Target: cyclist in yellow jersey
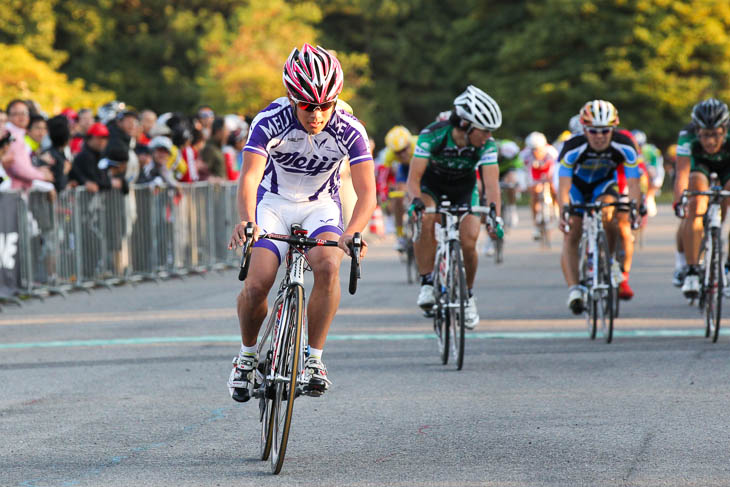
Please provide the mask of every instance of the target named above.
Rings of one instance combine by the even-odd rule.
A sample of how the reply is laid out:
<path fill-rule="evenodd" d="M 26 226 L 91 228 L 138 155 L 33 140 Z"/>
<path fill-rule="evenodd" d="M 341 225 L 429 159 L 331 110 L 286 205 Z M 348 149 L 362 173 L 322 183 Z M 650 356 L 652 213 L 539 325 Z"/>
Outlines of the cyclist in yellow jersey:
<path fill-rule="evenodd" d="M 385 137 L 386 149 L 384 157 L 384 166 L 389 169 L 395 177 L 395 190 L 396 194 L 389 198 L 392 204 L 392 209 L 398 242 L 397 251 L 404 251 L 406 247 L 403 226 L 403 217 L 405 208 L 404 199 L 409 168 L 409 164 L 415 150 L 417 136 L 413 136 L 407 128 L 401 125 L 396 125 L 389 130 Z"/>

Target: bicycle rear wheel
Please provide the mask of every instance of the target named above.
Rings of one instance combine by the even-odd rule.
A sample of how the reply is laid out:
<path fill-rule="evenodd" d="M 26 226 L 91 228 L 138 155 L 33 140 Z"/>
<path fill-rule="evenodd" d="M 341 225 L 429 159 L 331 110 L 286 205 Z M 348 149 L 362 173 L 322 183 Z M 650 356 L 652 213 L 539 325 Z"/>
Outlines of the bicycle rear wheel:
<path fill-rule="evenodd" d="M 613 301 L 614 293 L 614 288 L 611 277 L 611 267 L 609 263 L 609 255 L 607 242 L 605 234 L 602 232 L 598 234 L 597 244 L 597 257 L 596 262 L 598 274 L 598 283 L 600 287 L 597 289 L 598 295 L 594 301 L 594 306 L 597 312 L 594 315 L 594 329 L 596 326 L 595 320 L 600 318 L 602 334 L 607 343 L 611 343 L 613 337 L 614 311 Z"/>
<path fill-rule="evenodd" d="M 304 289 L 299 285 L 293 285 L 288 289 L 285 304 L 288 314 L 279 326 L 284 326 L 282 342 L 279 346 L 275 376 L 275 392 L 273 402 L 272 421 L 273 419 L 272 436 L 271 467 L 274 474 L 280 473 L 284 460 L 290 431 L 294 401 L 296 396 L 300 370 L 300 357 L 302 349 L 303 320 L 304 306 Z"/>
<path fill-rule="evenodd" d="M 721 315 L 722 295 L 723 281 L 722 277 L 723 269 L 721 255 L 721 245 L 719 228 L 712 228 L 710 237 L 711 239 L 711 248 L 706 256 L 706 265 L 704 289 L 704 298 L 706 321 L 706 336 L 711 336 L 713 343 L 717 341 L 719 334 Z"/>
<path fill-rule="evenodd" d="M 467 296 L 466 281 L 461 249 L 459 241 L 451 242 L 450 249 L 450 267 L 448 291 L 448 301 L 449 327 L 451 330 L 452 348 L 456 362 L 457 370 L 461 370 L 463 366 L 465 334 L 465 311 Z"/>
<path fill-rule="evenodd" d="M 440 268 L 447 263 L 443 261 L 448 257 L 444 254 L 439 257 L 434 268 L 434 301 L 435 301 L 433 314 L 434 326 L 434 330 L 438 339 L 439 352 L 442 364 L 447 364 L 449 356 L 449 315 L 447 308 L 447 298 L 446 287 L 447 283 L 442 283 Z"/>

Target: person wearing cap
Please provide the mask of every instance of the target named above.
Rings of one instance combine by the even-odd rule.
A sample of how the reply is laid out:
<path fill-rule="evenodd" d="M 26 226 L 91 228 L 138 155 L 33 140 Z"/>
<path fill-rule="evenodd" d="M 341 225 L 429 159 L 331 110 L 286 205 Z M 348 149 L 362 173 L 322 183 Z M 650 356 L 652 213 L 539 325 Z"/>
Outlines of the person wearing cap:
<path fill-rule="evenodd" d="M 69 184 L 82 185 L 90 192 L 97 192 L 101 189 L 107 189 L 112 186 L 107 176 L 105 178 L 106 170 L 99 167 L 99 163 L 102 159 L 102 155 L 108 143 L 109 131 L 104 124 L 97 122 L 90 126 L 86 134 L 86 139 L 82 149 L 74 159 L 69 177 Z"/>
<path fill-rule="evenodd" d="M 140 158 L 140 164 L 145 161 L 141 167 L 139 177 L 137 180 L 137 184 L 168 185 L 176 188 L 179 186 L 177 182 L 170 173 L 167 166 L 168 161 L 173 150 L 173 145 L 171 139 L 166 136 L 154 136 L 146 148 L 150 151 L 150 155 L 143 154 Z"/>

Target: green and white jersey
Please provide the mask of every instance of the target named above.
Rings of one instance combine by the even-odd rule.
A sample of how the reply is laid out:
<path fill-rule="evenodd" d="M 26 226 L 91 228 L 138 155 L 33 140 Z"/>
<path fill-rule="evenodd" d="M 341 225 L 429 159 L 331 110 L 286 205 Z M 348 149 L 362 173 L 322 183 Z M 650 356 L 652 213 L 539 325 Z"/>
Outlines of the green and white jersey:
<path fill-rule="evenodd" d="M 651 144 L 645 144 L 642 148 L 641 152 L 642 158 L 644 162 L 647 167 L 657 167 L 663 165 L 663 157 L 661 152 L 655 145 Z"/>
<path fill-rule="evenodd" d="M 473 172 L 478 167 L 484 165 L 493 165 L 497 164 L 498 149 L 495 140 L 491 137 L 480 149 L 472 146 L 458 147 L 454 141 L 451 134 L 453 126 L 446 122 L 434 122 L 421 131 L 416 144 L 414 157 L 429 159 L 429 165 L 433 165 L 439 168 L 454 171 Z"/>
<path fill-rule="evenodd" d="M 730 132 L 726 134 L 725 139 L 721 148 L 716 154 L 709 154 L 704 151 L 698 137 L 692 127 L 688 126 L 679 133 L 677 145 L 677 156 L 682 156 L 689 157 L 691 161 L 693 169 L 702 164 L 708 164 L 714 166 L 719 164 L 726 165 L 730 164 Z"/>
<path fill-rule="evenodd" d="M 693 142 L 698 140 L 697 139 L 695 132 L 691 124 L 682 129 L 679 133 L 678 137 L 677 146 L 677 150 L 676 154 L 678 157 L 682 156 L 687 157 L 691 157 L 692 150 L 691 147 Z"/>

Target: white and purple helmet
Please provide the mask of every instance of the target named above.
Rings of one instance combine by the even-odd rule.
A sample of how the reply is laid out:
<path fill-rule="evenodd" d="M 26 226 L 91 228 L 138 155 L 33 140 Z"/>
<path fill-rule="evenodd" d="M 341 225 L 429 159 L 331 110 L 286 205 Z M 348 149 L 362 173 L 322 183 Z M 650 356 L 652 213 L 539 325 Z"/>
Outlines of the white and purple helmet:
<path fill-rule="evenodd" d="M 283 74 L 283 82 L 289 94 L 293 99 L 314 104 L 321 104 L 335 100 L 342 90 L 343 84 L 343 74 L 341 66 L 336 57 L 320 46 L 314 47 L 305 43 L 301 50 L 294 48 L 284 65 Z"/>

